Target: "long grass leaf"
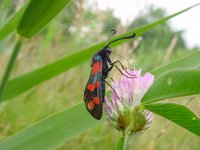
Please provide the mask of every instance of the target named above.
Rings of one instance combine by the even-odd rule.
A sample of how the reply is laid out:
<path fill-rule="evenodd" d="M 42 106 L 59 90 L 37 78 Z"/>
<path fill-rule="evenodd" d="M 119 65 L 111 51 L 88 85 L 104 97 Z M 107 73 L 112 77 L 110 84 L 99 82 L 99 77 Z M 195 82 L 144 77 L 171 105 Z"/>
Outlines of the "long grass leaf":
<path fill-rule="evenodd" d="M 76 136 L 105 122 L 105 119 L 98 121 L 94 119 L 90 116 L 86 110 L 84 105 L 82 103 L 75 106 L 65 110 L 57 113 L 45 119 L 38 122 L 31 126 L 24 129 L 23 130 L 7 139 L 0 142 L 0 149 L 3 150 L 49 150 L 54 149 L 60 146 L 66 141 L 71 139 Z"/>
<path fill-rule="evenodd" d="M 144 96 L 142 100 L 143 103 L 150 103 L 162 100 L 169 98 L 183 96 L 198 94 L 200 93 L 200 70 L 178 70 L 174 71 L 171 71 L 164 74 L 158 77 L 155 81 L 153 85 Z"/>
<path fill-rule="evenodd" d="M 167 119 L 173 122 L 190 131 L 199 136 L 200 136 L 200 118 L 196 115 L 189 109 L 186 107 L 182 105 L 171 103 L 157 103 L 155 104 L 150 104 L 144 105 L 145 108 Z"/>
<path fill-rule="evenodd" d="M 105 43 L 106 42 L 102 42 L 100 43 L 85 49 L 77 53 L 70 55 L 72 56 L 67 56 L 63 58 L 51 63 L 47 65 L 32 71 L 24 74 L 9 81 L 8 85 L 5 91 L 5 95 L 3 96 L 3 100 L 6 100 L 13 97 L 18 95 L 43 82 L 44 81 L 48 80 L 62 73 L 91 58 L 92 54 L 96 51 L 102 48 Z M 157 26 L 178 15 L 192 8 L 197 6 L 199 4 L 197 4 L 174 14 L 157 21 L 145 26 L 135 29 L 132 30 L 124 34 L 119 35 L 115 38 L 114 39 L 118 38 L 122 36 L 126 36 L 132 34 L 132 32 L 135 32 L 137 36 L 138 36 Z M 119 45 L 125 42 L 127 42 L 126 40 L 122 40 L 122 41 L 116 43 L 110 46 L 113 47 Z"/>
<path fill-rule="evenodd" d="M 17 31 L 19 34 L 27 38 L 31 38 L 33 36 L 43 28 L 66 6 L 70 1 L 71 0 L 32 0 L 29 4 L 23 15 L 23 16 L 19 24 Z"/>
<path fill-rule="evenodd" d="M 24 12 L 28 5 L 29 1 L 25 3 L 23 7 L 10 18 L 0 29 L 0 41 L 4 39 L 5 38 L 16 29 L 21 19 L 21 16 L 22 18 Z"/>

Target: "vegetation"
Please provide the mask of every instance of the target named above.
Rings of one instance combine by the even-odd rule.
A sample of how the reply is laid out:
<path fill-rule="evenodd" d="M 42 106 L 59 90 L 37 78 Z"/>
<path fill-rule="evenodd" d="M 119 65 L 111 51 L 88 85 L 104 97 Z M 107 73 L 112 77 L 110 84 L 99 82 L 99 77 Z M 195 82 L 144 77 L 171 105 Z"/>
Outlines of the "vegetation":
<path fill-rule="evenodd" d="M 195 5 L 168 17 L 164 10 L 152 7 L 150 7 L 148 14 L 142 14 L 132 21 L 130 25 L 125 26 L 120 23 L 120 20 L 113 15 L 111 10 L 102 11 L 97 8 L 95 4 L 81 0 L 74 2 L 67 0 L 62 0 L 53 2 L 48 0 L 16 1 L 2 0 L 0 4 L 0 61 L 1 67 L 0 74 L 1 78 L 0 91 L 0 149 L 4 150 L 11 149 L 82 149 L 114 149 L 121 134 L 116 132 L 105 124 L 105 115 L 101 121 L 94 120 L 86 111 L 83 101 L 83 93 L 90 70 L 90 60 L 93 53 L 103 47 L 109 34 L 108 29 L 115 28 L 118 32 L 116 38 L 125 35 L 129 35 L 134 31 L 138 37 L 133 41 L 124 41 L 111 45 L 113 51 L 129 60 L 129 64 L 121 57 L 113 54 L 111 59 L 119 58 L 126 66 L 140 68 L 144 72 L 148 71 L 155 75 L 156 81 L 142 100 L 144 107 L 158 115 L 155 118 L 150 129 L 146 130 L 143 134 L 136 136 L 132 144 L 134 149 L 199 149 L 200 145 L 199 138 L 200 134 L 199 103 L 196 99 L 199 99 L 200 87 L 199 88 L 200 81 L 199 77 L 200 55 L 199 48 L 189 49 L 182 35 L 183 31 L 174 31 L 171 26 L 167 21 L 178 15 L 197 6 Z M 16 42 L 21 43 L 21 48 L 18 44 L 19 53 L 17 58 L 10 59 Z M 4 74 L 5 69 L 10 70 L 10 73 Z M 112 76 L 117 74 L 117 71 L 113 70 Z M 6 67 L 9 60 L 11 63 L 10 67 Z M 165 103 L 158 102 L 163 99 Z M 88 8 L 96 8 L 95 11 Z M 17 39 L 13 33 L 17 33 Z"/>

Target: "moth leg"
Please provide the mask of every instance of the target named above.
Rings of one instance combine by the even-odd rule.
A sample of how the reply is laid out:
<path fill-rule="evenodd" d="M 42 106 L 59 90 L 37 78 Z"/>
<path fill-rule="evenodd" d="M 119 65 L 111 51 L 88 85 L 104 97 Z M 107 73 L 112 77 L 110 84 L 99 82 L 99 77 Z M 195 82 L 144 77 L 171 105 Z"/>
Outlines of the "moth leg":
<path fill-rule="evenodd" d="M 117 59 L 109 64 L 112 66 L 107 70 L 110 71 L 113 67 L 117 67 L 115 68 L 124 76 L 128 78 L 136 78 L 136 75 L 133 75 L 128 72 L 127 73 L 127 69 L 124 65 L 123 67 L 122 63 Z M 119 68 L 116 64 L 117 63 L 119 63 L 122 69 L 129 75 L 131 76 L 129 76 L 125 75 Z"/>
<path fill-rule="evenodd" d="M 118 61 L 118 62 L 123 69 L 128 69 L 128 68 L 121 63 L 121 61 Z M 129 68 L 129 71 L 130 70 L 134 70 L 136 69 Z"/>
<path fill-rule="evenodd" d="M 118 98 L 119 98 L 118 94 L 117 93 L 113 87 L 104 79 L 102 78 L 103 81 L 114 91 Z M 114 81 L 113 80 L 113 82 L 114 82 Z"/>
<path fill-rule="evenodd" d="M 103 82 L 104 81 L 111 89 L 112 87 L 106 80 L 102 78 Z"/>
<path fill-rule="evenodd" d="M 113 62 L 109 61 L 109 63 L 111 66 L 117 63 L 118 61 L 119 63 L 119 59 L 115 59 Z"/>
<path fill-rule="evenodd" d="M 118 62 L 123 70 L 129 75 L 132 76 L 136 77 L 136 75 L 134 75 L 130 74 L 127 70 L 128 68 L 124 66 L 121 62 L 121 61 L 118 60 Z M 131 70 L 135 70 L 133 69 L 128 69 Z"/>
<path fill-rule="evenodd" d="M 118 66 L 114 65 L 119 72 L 124 76 L 128 78 L 136 78 L 136 76 L 135 75 L 129 76 L 125 75 L 119 68 Z M 130 73 L 129 75 L 131 75 Z M 126 71 L 126 73 L 127 73 L 127 72 Z"/>
<path fill-rule="evenodd" d="M 112 62 L 110 61 L 109 60 L 110 68 L 108 68 L 108 72 L 110 72 L 115 65 L 119 60 L 117 58 L 116 60 Z"/>
<path fill-rule="evenodd" d="M 113 69 L 114 65 L 115 64 L 119 61 L 117 60 L 116 60 L 112 62 L 111 61 L 110 59 L 108 60 L 110 67 L 109 66 L 107 71 L 108 73 Z"/>

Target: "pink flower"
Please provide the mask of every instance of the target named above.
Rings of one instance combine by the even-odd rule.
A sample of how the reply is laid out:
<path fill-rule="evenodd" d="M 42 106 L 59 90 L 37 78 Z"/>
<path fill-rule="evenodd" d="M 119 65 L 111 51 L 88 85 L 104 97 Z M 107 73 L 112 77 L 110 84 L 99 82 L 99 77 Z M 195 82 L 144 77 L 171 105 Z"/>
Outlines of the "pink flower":
<path fill-rule="evenodd" d="M 119 130 L 124 132 L 129 131 L 127 132 L 135 133 L 144 129 L 148 128 L 153 119 L 153 113 L 148 111 L 148 110 L 143 109 L 141 104 L 140 102 L 145 93 L 147 92 L 150 87 L 153 83 L 154 77 L 153 75 L 149 73 L 145 73 L 144 76 L 141 76 L 141 70 L 131 70 L 127 69 L 129 70 L 124 70 L 121 79 L 118 80 L 112 83 L 111 100 L 110 102 L 106 96 L 105 99 L 105 104 L 106 102 L 105 110 L 107 115 L 107 119 L 110 124 L 110 125 Z"/>

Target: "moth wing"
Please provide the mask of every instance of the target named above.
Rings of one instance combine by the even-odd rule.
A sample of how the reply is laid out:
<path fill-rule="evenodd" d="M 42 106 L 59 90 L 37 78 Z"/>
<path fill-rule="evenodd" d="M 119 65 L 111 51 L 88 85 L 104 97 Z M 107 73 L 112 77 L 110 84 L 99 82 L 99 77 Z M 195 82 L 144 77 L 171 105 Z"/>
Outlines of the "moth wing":
<path fill-rule="evenodd" d="M 89 78 L 89 79 L 86 85 L 84 93 L 84 99 L 86 107 L 89 113 L 95 118 L 99 120 L 102 116 L 102 105 L 103 101 L 102 92 L 102 60 L 97 60 L 99 61 L 94 61 Z"/>

